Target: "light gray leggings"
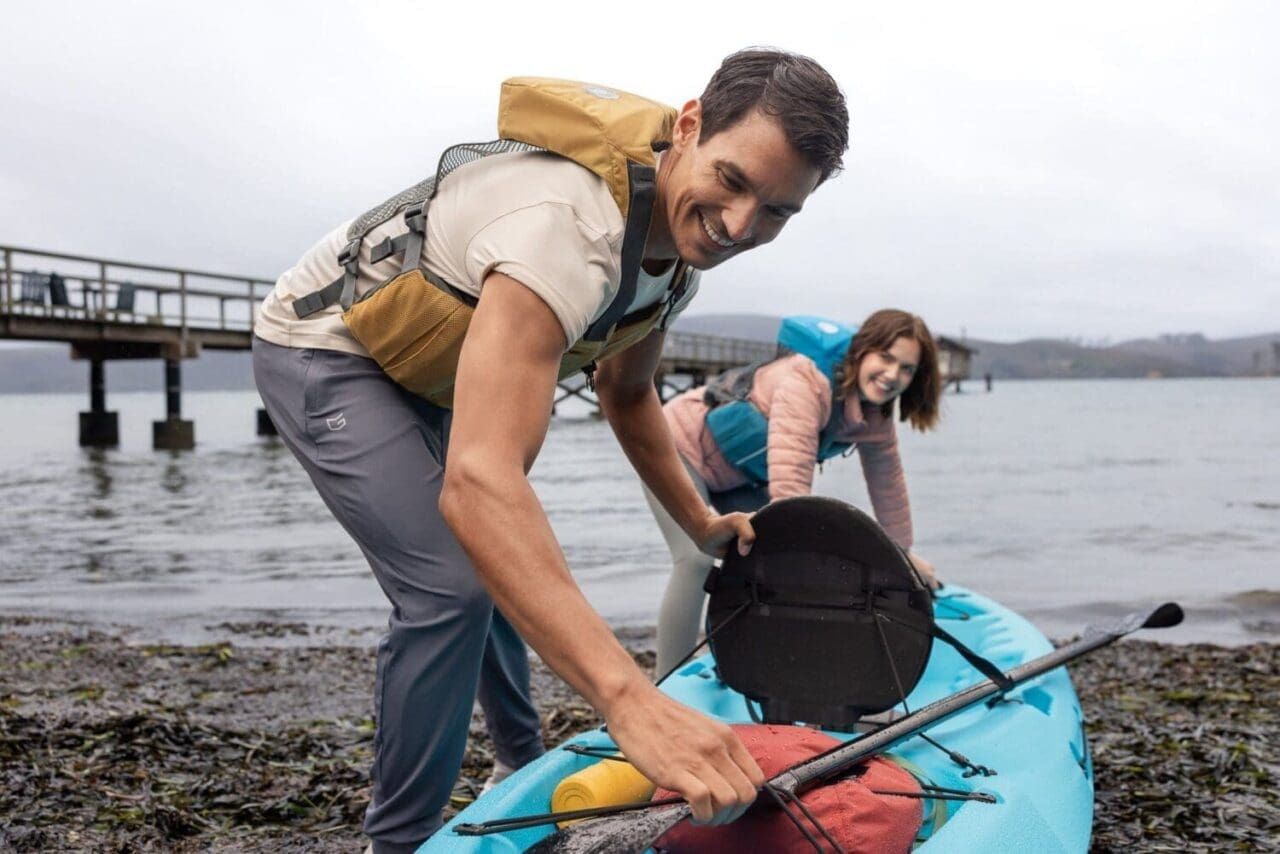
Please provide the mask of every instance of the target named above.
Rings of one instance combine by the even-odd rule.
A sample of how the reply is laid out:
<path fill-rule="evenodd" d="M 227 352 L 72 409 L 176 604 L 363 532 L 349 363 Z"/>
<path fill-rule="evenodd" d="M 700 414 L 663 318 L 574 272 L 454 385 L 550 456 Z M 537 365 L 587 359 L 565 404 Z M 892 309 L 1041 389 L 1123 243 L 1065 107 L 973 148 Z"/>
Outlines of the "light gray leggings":
<path fill-rule="evenodd" d="M 451 413 L 401 389 L 372 360 L 334 351 L 280 347 L 255 338 L 253 349 L 255 378 L 266 409 L 284 441 L 304 467 L 330 511 L 357 542 L 391 605 L 388 633 L 378 645 L 372 799 L 363 825 L 378 854 L 411 852 L 438 827 L 461 764 L 477 691 L 500 760 L 515 768 L 543 753 L 537 712 L 529 698 L 529 666 L 525 644 L 493 604 L 459 544 L 437 509 L 447 453 Z"/>
<path fill-rule="evenodd" d="M 646 486 L 644 493 L 670 551 L 673 567 L 658 615 L 656 675 L 660 677 L 678 664 L 697 643 L 705 597 L 703 587 L 715 559 L 703 553 L 667 512 Z M 711 492 L 705 482 L 687 461 L 682 459 L 690 477 L 705 502 L 719 513 L 754 512 L 768 503 L 767 487 L 751 485 L 723 492 Z"/>

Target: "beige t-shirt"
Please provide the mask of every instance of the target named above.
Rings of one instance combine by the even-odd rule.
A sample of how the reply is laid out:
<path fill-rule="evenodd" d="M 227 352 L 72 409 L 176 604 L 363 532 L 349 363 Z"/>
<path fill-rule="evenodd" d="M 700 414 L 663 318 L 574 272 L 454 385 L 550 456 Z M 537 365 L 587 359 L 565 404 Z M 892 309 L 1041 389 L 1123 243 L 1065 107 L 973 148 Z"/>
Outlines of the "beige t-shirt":
<path fill-rule="evenodd" d="M 494 270 L 516 279 L 537 294 L 555 314 L 569 343 L 578 341 L 590 323 L 607 309 L 618 289 L 624 220 L 604 180 L 585 168 L 557 155 L 534 152 L 493 155 L 454 170 L 442 183 L 429 209 L 420 266 L 459 290 L 478 297 L 485 277 Z M 329 233 L 279 279 L 259 310 L 254 332 L 269 342 L 288 347 L 329 349 L 368 356 L 341 321 L 341 308 L 336 304 L 300 320 L 293 311 L 293 301 L 330 283 L 342 273 L 336 258 L 347 242 L 348 221 Z M 407 230 L 399 215 L 370 232 L 361 245 L 357 297 L 400 272 L 400 259 L 394 255 L 376 264 L 369 262 L 372 247 Z M 664 298 L 671 270 L 655 277 L 641 272 L 631 310 L 647 307 Z M 699 285 L 695 271 L 681 301 L 664 321 L 664 327 L 686 306 Z"/>

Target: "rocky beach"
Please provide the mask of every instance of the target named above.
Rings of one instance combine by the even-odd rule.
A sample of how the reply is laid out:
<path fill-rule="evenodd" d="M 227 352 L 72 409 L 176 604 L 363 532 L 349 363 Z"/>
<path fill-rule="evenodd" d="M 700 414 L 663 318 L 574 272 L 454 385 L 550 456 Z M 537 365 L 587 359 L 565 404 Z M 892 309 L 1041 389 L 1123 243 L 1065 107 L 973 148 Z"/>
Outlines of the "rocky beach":
<path fill-rule="evenodd" d="M 369 795 L 367 775 L 372 743 L 372 650 L 310 635 L 304 624 L 223 624 L 224 641 L 202 646 L 147 645 L 85 626 L 8 617 L 0 625 L 0 851 L 360 851 L 365 843 L 359 827 Z M 1071 667 L 1086 712 L 1097 778 L 1093 851 L 1270 851 L 1280 832 L 1280 645 L 1168 645 L 1129 640 L 1096 653 Z M 533 680 L 548 745 L 600 722 L 589 707 L 539 663 Z M 488 773 L 493 754 L 478 714 L 449 813 L 472 801 Z M 651 668 L 650 635 L 636 631 L 621 636 L 642 667 Z"/>

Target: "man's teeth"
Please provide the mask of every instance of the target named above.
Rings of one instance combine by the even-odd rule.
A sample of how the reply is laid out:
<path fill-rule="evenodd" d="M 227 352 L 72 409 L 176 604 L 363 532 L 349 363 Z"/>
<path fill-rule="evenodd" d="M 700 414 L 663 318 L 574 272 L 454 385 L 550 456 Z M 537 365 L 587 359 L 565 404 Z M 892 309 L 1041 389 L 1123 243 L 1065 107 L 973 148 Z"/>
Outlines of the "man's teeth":
<path fill-rule="evenodd" d="M 699 217 L 706 233 L 716 244 L 724 248 L 731 248 L 735 245 L 733 241 L 726 239 L 713 229 L 705 217 L 700 215 Z"/>

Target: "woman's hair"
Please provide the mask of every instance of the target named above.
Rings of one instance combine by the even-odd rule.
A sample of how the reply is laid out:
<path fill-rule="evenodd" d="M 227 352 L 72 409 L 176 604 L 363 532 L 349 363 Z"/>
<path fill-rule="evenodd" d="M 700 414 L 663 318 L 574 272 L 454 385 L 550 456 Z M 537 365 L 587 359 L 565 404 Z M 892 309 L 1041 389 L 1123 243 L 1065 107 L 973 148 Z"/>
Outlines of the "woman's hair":
<path fill-rule="evenodd" d="M 939 418 L 939 401 L 942 389 L 935 341 L 924 321 L 918 316 L 897 309 L 882 309 L 871 314 L 863 323 L 852 339 L 841 366 L 839 389 L 842 397 L 857 394 L 858 374 L 861 360 L 868 352 L 888 350 L 899 337 L 915 340 L 920 348 L 920 360 L 911 382 L 898 399 L 901 421 L 909 420 L 914 428 L 923 432 L 935 427 Z M 891 417 L 893 401 L 880 407 L 885 417 Z"/>

